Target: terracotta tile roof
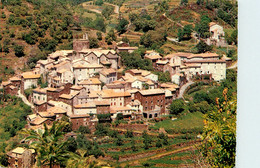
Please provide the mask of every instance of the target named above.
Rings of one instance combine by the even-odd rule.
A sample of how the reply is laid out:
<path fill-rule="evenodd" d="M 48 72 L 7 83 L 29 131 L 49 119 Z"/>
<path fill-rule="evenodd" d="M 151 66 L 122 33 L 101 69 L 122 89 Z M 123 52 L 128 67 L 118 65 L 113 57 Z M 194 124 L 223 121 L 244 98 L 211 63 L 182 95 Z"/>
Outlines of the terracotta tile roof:
<path fill-rule="evenodd" d="M 94 101 L 96 105 L 109 105 L 110 107 L 110 102 L 105 100 L 101 100 L 103 101 Z"/>
<path fill-rule="evenodd" d="M 156 64 L 167 64 L 168 62 L 168 60 L 158 60 L 157 59 Z"/>
<path fill-rule="evenodd" d="M 163 58 L 159 55 L 146 55 L 143 57 L 151 60 L 159 59 Z"/>
<path fill-rule="evenodd" d="M 7 86 L 8 85 L 12 83 L 9 81 L 3 81 L 2 84 L 3 86 Z"/>
<path fill-rule="evenodd" d="M 60 69 L 62 70 L 58 70 L 57 73 L 63 73 L 71 70 L 64 69 Z"/>
<path fill-rule="evenodd" d="M 35 125 L 39 125 L 48 120 L 47 118 L 43 118 L 39 116 L 37 116 L 34 120 L 30 122 L 31 124 Z"/>
<path fill-rule="evenodd" d="M 15 77 L 11 77 L 10 80 L 11 81 L 20 81 L 22 79 L 20 77 L 14 76 Z"/>
<path fill-rule="evenodd" d="M 175 84 L 171 83 L 163 83 L 159 85 L 161 86 L 159 87 L 166 88 L 176 88 L 174 89 L 179 88 L 179 86 Z"/>
<path fill-rule="evenodd" d="M 47 110 L 47 112 L 51 113 L 58 114 L 66 113 L 67 111 L 59 107 L 55 107 L 57 106 L 53 107 L 52 107 Z"/>
<path fill-rule="evenodd" d="M 216 25 L 216 23 L 214 22 L 210 22 L 209 25 L 209 27 Z"/>
<path fill-rule="evenodd" d="M 59 102 L 57 101 L 51 100 L 50 99 L 47 103 L 54 106 L 59 104 Z"/>
<path fill-rule="evenodd" d="M 127 91 L 123 92 L 115 92 L 115 91 L 111 89 L 106 89 L 108 90 L 102 90 L 101 95 L 102 93 L 102 98 L 106 98 L 117 97 L 124 97 L 131 96 L 130 92 Z"/>
<path fill-rule="evenodd" d="M 89 78 L 89 79 L 81 81 L 77 84 L 81 85 L 101 85 L 101 81 L 97 78 Z"/>
<path fill-rule="evenodd" d="M 220 56 L 218 54 L 214 53 L 201 53 L 199 54 L 193 54 L 187 57 L 189 59 L 196 58 L 200 57 L 198 58 L 217 58 Z"/>
<path fill-rule="evenodd" d="M 226 61 L 224 60 L 196 60 L 192 61 L 188 61 L 184 62 L 187 64 L 198 63 L 226 63 Z"/>
<path fill-rule="evenodd" d="M 58 68 L 68 63 L 71 63 L 68 61 L 62 61 L 62 62 L 57 64 L 52 67 L 57 68 Z"/>
<path fill-rule="evenodd" d="M 201 67 L 201 65 L 197 64 L 193 63 L 195 64 L 191 63 L 186 65 L 186 66 L 190 68 L 194 68 Z"/>
<path fill-rule="evenodd" d="M 69 89 L 76 90 L 80 90 L 84 88 L 82 86 L 74 85 Z"/>
<path fill-rule="evenodd" d="M 65 88 L 63 86 L 59 88 L 55 88 L 49 87 L 45 90 L 49 91 L 54 92 L 59 92 L 63 90 Z"/>
<path fill-rule="evenodd" d="M 119 89 L 124 88 L 124 85 L 120 83 L 112 83 L 104 85 L 109 89 Z"/>
<path fill-rule="evenodd" d="M 36 114 L 32 114 L 27 116 L 31 121 L 35 119 L 37 116 Z"/>
<path fill-rule="evenodd" d="M 73 66 L 74 69 L 84 69 L 88 68 L 88 64 L 86 63 L 82 64 L 80 63 Z"/>
<path fill-rule="evenodd" d="M 132 108 L 131 107 L 123 106 L 121 107 L 110 107 L 110 113 L 115 113 L 127 110 L 132 110 Z"/>
<path fill-rule="evenodd" d="M 38 87 L 32 90 L 34 92 L 46 94 L 47 92 L 47 88 L 42 88 Z"/>
<path fill-rule="evenodd" d="M 140 90 L 139 92 L 143 95 L 150 95 L 159 94 L 163 94 L 166 92 L 162 89 L 149 89 L 147 90 Z"/>
<path fill-rule="evenodd" d="M 139 48 L 137 47 L 118 47 L 117 45 L 117 49 L 122 50 L 137 50 Z"/>
<path fill-rule="evenodd" d="M 58 97 L 62 98 L 67 99 L 72 99 L 73 98 L 81 92 L 78 91 L 76 91 L 70 94 L 63 94 Z"/>
<path fill-rule="evenodd" d="M 99 64 L 95 63 L 91 63 L 93 64 L 89 64 L 85 67 L 90 68 L 103 68 L 103 66 Z"/>
<path fill-rule="evenodd" d="M 27 148 L 20 147 L 18 147 L 16 148 L 11 151 L 12 153 L 23 154 L 26 149 Z M 35 153 L 35 150 L 33 149 L 28 149 L 33 153 Z"/>
<path fill-rule="evenodd" d="M 87 118 L 91 116 L 88 114 L 81 115 L 71 114 L 73 115 L 68 116 L 73 119 L 74 118 Z"/>
<path fill-rule="evenodd" d="M 40 78 L 41 74 L 35 74 L 32 72 L 26 72 L 22 74 L 22 77 L 25 79 L 35 79 Z"/>
<path fill-rule="evenodd" d="M 108 61 L 103 60 L 105 61 L 101 61 L 101 64 L 106 65 L 108 65 L 112 63 Z"/>
<path fill-rule="evenodd" d="M 55 117 L 54 116 L 56 115 L 52 112 L 54 111 L 50 111 L 48 109 L 46 113 L 46 111 L 44 112 L 38 112 L 39 115 L 43 118 Z"/>
<path fill-rule="evenodd" d="M 96 106 L 95 102 L 87 102 L 89 103 L 82 104 L 74 105 L 74 108 L 80 109 L 81 108 L 95 108 Z"/>
<path fill-rule="evenodd" d="M 103 70 L 99 72 L 105 76 L 110 75 L 108 74 L 116 73 L 116 70 L 112 69 L 114 68 L 105 69 L 107 68 L 103 69 Z"/>

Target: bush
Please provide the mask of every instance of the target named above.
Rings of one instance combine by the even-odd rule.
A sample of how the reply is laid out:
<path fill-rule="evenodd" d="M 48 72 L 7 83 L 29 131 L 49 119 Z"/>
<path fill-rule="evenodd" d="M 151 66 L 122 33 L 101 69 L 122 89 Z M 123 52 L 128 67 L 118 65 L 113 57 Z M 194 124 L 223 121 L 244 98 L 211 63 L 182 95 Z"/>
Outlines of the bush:
<path fill-rule="evenodd" d="M 15 45 L 14 48 L 15 54 L 17 57 L 21 57 L 25 55 L 24 52 L 24 47 L 19 45 Z"/>
<path fill-rule="evenodd" d="M 78 130 L 78 132 L 80 132 L 82 134 L 87 134 L 91 133 L 91 132 L 88 126 L 83 126 L 81 125 Z"/>
<path fill-rule="evenodd" d="M 185 110 L 185 104 L 183 100 L 181 99 L 175 99 L 177 100 L 173 100 L 172 104 L 170 106 L 170 114 L 178 115 L 179 114 Z"/>

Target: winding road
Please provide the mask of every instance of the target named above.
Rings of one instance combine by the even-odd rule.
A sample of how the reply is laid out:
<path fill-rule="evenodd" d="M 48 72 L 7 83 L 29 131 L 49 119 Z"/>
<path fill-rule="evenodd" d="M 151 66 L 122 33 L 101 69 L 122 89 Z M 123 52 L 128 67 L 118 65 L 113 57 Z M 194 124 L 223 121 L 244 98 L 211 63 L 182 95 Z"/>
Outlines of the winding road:
<path fill-rule="evenodd" d="M 189 86 L 194 83 L 193 81 L 189 81 L 189 82 L 183 85 L 180 89 L 179 93 L 178 98 L 183 98 L 183 95 L 185 91 L 188 87 Z"/>

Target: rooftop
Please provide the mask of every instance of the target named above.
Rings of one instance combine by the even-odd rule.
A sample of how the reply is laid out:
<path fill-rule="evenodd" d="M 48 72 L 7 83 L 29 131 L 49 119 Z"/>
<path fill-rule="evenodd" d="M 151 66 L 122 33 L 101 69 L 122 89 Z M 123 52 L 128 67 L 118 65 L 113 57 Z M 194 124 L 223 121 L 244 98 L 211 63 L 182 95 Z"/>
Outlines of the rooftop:
<path fill-rule="evenodd" d="M 140 90 L 139 92 L 143 95 L 150 95 L 159 94 L 163 94 L 166 92 L 162 89 L 150 89 L 148 90 Z"/>
<path fill-rule="evenodd" d="M 101 85 L 101 81 L 97 78 L 89 78 L 89 79 L 81 81 L 77 84 L 81 85 Z"/>
<path fill-rule="evenodd" d="M 41 74 L 36 74 L 33 72 L 24 72 L 23 74 L 22 72 L 22 77 L 25 79 L 35 79 L 40 78 Z"/>
<path fill-rule="evenodd" d="M 66 99 L 70 99 L 74 98 L 78 93 L 79 95 L 79 91 L 76 91 L 70 94 L 63 94 L 58 97 Z"/>

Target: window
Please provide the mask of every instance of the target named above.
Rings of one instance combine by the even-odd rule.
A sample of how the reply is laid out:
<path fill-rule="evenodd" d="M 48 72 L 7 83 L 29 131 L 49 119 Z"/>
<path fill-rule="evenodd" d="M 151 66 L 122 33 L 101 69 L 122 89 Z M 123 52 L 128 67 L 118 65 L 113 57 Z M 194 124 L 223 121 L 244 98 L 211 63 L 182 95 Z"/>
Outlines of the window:
<path fill-rule="evenodd" d="M 120 106 L 122 106 L 122 103 L 120 103 Z"/>
<path fill-rule="evenodd" d="M 159 100 L 157 100 L 158 105 L 159 104 Z"/>
<path fill-rule="evenodd" d="M 153 101 L 150 102 L 153 103 Z"/>
<path fill-rule="evenodd" d="M 151 106 L 151 110 L 153 110 L 153 106 Z"/>
<path fill-rule="evenodd" d="M 114 105 L 116 105 L 116 102 L 114 102 Z"/>
<path fill-rule="evenodd" d="M 147 100 L 146 103 L 147 105 Z"/>
<path fill-rule="evenodd" d="M 147 110 L 147 107 L 145 107 L 145 110 Z"/>

